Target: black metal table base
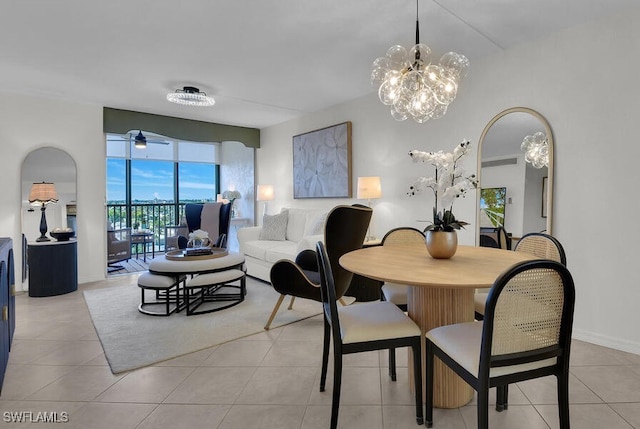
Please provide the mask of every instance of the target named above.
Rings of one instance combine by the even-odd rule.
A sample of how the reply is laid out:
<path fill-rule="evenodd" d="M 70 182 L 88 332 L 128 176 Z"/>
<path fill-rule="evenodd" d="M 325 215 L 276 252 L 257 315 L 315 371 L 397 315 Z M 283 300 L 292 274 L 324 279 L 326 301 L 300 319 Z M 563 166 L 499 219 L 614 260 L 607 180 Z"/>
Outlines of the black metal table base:
<path fill-rule="evenodd" d="M 223 284 L 203 287 L 190 287 L 186 286 L 184 289 L 184 297 L 187 316 L 214 312 L 229 308 L 243 302 L 246 295 L 246 280 L 244 276 L 240 281 L 240 285 Z"/>

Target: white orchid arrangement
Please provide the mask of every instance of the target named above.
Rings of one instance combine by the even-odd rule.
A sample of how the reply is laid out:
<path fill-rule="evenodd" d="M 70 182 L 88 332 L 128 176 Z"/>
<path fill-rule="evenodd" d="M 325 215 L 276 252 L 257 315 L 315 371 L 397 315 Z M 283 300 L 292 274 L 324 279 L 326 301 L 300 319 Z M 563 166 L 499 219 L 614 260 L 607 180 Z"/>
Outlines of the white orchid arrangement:
<path fill-rule="evenodd" d="M 429 163 L 435 167 L 435 176 L 425 177 L 419 177 L 410 187 L 409 196 L 414 196 L 428 188 L 433 191 L 435 198 L 435 205 L 433 209 L 433 223 L 425 228 L 425 232 L 429 230 L 438 231 L 451 231 L 462 228 L 469 223 L 456 219 L 452 212 L 453 203 L 457 198 L 465 196 L 467 190 L 477 188 L 476 174 L 467 175 L 458 162 L 470 151 L 470 144 L 469 140 L 464 140 L 452 152 L 446 153 L 442 151 L 434 152 L 428 152 L 413 150 L 408 153 L 415 162 Z"/>
<path fill-rule="evenodd" d="M 199 229 L 189 233 L 189 239 L 192 240 L 198 239 L 201 240 L 208 238 L 208 232 L 200 229 Z"/>

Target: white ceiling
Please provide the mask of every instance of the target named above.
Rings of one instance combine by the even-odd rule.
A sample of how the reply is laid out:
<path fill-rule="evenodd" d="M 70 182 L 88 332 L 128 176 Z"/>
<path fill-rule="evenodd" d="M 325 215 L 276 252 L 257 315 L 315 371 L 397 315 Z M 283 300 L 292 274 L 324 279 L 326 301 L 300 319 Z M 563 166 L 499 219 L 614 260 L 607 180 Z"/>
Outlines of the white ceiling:
<path fill-rule="evenodd" d="M 76 0 L 7 0 L 0 2 L 0 91 L 66 99 L 91 104 L 214 122 L 262 128 L 362 96 L 375 90 L 369 83 L 370 64 L 393 44 L 414 45 L 416 2 L 412 0 L 215 0 L 118 0 L 98 1 Z M 474 60 L 544 36 L 549 33 L 620 11 L 637 4 L 636 0 L 420 0 L 420 41 L 429 45 L 438 57 L 449 50 L 461 53 L 470 58 L 472 74 Z M 216 98 L 216 106 L 205 108 L 177 106 L 166 101 L 166 93 L 184 86 L 195 86 Z"/>

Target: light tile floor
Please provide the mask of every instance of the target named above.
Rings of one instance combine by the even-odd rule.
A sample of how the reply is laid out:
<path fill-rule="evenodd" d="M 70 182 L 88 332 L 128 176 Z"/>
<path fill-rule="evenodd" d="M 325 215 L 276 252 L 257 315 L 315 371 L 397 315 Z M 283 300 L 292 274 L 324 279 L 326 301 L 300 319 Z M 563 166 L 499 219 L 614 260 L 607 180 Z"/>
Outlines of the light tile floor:
<path fill-rule="evenodd" d="M 159 429 L 168 428 L 307 429 L 328 427 L 331 401 L 330 374 L 326 393 L 318 390 L 323 321 L 318 317 L 214 347 L 152 366 L 117 375 L 111 373 L 94 329 L 81 292 L 87 289 L 136 283 L 136 276 L 121 276 L 82 286 L 78 292 L 51 298 L 30 298 L 24 293 L 16 297 L 17 327 L 0 401 L 1 428 L 74 428 L 83 429 L 118 428 Z M 640 429 L 640 356 L 581 342 L 573 341 L 570 392 L 572 428 L 580 429 Z M 391 382 L 387 375 L 387 352 L 374 352 L 346 356 L 339 423 L 341 429 L 416 428 L 406 369 L 399 368 L 397 382 Z M 548 378 L 521 383 L 510 388 L 510 408 L 501 414 L 490 409 L 490 426 L 494 429 L 545 429 L 558 427 L 555 380 Z M 444 429 L 470 429 L 476 427 L 476 407 L 473 401 L 460 409 L 436 410 L 434 427 Z M 31 423 L 10 423 L 11 415 L 31 411 Z M 68 422 L 38 422 L 39 412 L 58 413 L 57 418 Z M 398 350 L 398 364 L 406 366 L 406 352 Z"/>

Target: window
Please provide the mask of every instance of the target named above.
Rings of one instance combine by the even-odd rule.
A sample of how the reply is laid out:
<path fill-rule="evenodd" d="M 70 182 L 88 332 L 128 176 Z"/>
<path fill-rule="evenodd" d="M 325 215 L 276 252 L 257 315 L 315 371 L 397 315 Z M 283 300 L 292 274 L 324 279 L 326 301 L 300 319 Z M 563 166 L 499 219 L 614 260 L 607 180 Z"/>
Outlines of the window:
<path fill-rule="evenodd" d="M 218 143 L 199 143 L 179 141 L 141 131 L 147 139 L 147 149 L 134 148 L 134 140 L 137 130 L 124 135 L 107 134 L 107 212 L 109 221 L 114 228 L 127 227 L 151 229 L 157 233 L 162 233 L 156 230 L 164 225 L 177 224 L 180 220 L 183 204 L 187 202 L 215 202 L 219 189 Z"/>

